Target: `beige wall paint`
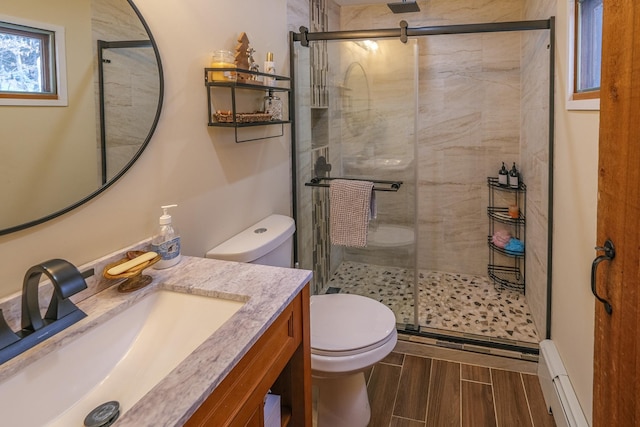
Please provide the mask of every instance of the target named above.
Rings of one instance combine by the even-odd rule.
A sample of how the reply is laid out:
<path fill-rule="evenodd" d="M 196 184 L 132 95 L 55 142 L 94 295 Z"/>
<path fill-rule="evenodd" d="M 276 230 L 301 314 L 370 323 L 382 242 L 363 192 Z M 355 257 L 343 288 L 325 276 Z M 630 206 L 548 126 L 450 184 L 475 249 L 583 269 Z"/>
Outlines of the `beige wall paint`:
<path fill-rule="evenodd" d="M 61 5 L 57 2 L 39 2 L 32 0 L 11 0 L 1 3 L 0 14 L 41 24 L 46 24 L 64 27 L 65 31 L 68 106 L 0 106 L 0 128 L 2 132 L 0 163 L 3 177 L 0 181 L 0 194 L 3 200 L 0 206 L 0 230 L 5 228 L 40 218 L 54 211 L 53 206 L 58 210 L 91 193 L 96 187 L 98 176 L 95 141 L 93 58 L 92 49 L 90 9 L 87 0 L 68 0 Z"/>
<path fill-rule="evenodd" d="M 203 82 L 203 71 L 213 50 L 224 48 L 233 50 L 240 32 L 246 31 L 261 63 L 267 51 L 274 52 L 278 74 L 288 74 L 288 39 L 285 0 L 251 1 L 244 7 L 220 0 L 187 0 L 180 2 L 137 0 L 136 4 L 144 15 L 158 43 L 165 74 L 165 97 L 163 110 L 157 130 L 148 147 L 136 164 L 122 179 L 103 194 L 82 207 L 48 223 L 19 232 L 0 237 L 0 297 L 21 289 L 23 275 L 31 265 L 58 256 L 79 265 L 150 236 L 155 229 L 162 204 L 178 203 L 173 213 L 175 224 L 182 232 L 183 254 L 202 256 L 207 250 L 271 213 L 290 214 L 290 148 L 287 136 L 261 141 L 236 144 L 230 131 L 223 129 L 210 129 L 207 125 L 206 91 Z"/>
<path fill-rule="evenodd" d="M 556 15 L 556 118 L 554 200 L 552 323 L 551 336 L 557 346 L 586 417 L 591 423 L 593 367 L 594 299 L 590 291 L 590 267 L 595 255 L 596 236 L 597 180 L 599 111 L 567 111 L 565 107 L 568 63 L 567 52 L 567 0 L 558 0 Z"/>

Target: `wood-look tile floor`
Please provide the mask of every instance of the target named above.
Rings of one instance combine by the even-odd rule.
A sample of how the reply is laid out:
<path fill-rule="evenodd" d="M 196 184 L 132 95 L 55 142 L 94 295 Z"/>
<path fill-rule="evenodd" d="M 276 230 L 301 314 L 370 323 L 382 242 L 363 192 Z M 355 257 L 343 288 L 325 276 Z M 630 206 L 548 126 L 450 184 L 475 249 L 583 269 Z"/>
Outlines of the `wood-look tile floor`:
<path fill-rule="evenodd" d="M 555 427 L 554 418 L 547 413 L 537 376 L 531 374 L 403 353 L 396 351 L 365 373 L 372 413 L 370 427 L 443 427 L 448 426 L 473 427 Z"/>

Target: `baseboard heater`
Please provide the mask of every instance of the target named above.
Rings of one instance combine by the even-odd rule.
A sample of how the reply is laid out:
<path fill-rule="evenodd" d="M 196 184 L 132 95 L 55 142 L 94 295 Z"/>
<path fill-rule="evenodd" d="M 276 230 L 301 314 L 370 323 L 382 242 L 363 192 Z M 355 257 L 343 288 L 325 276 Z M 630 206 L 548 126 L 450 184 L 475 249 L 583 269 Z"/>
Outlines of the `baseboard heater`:
<path fill-rule="evenodd" d="M 553 414 L 557 427 L 589 427 L 565 368 L 557 349 L 552 340 L 545 340 L 540 343 L 540 354 L 538 368 L 538 374 L 546 405 Z"/>

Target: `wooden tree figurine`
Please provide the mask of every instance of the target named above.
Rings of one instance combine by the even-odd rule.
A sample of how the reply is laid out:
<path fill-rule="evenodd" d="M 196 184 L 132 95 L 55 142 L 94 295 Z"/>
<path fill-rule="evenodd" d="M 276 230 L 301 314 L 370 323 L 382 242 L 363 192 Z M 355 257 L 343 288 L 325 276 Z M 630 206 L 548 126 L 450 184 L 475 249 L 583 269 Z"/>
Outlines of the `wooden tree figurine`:
<path fill-rule="evenodd" d="M 248 37 L 245 32 L 242 32 L 237 40 L 238 44 L 236 45 L 235 52 L 235 63 L 238 69 L 243 69 L 248 70 L 250 66 L 249 61 L 249 41 Z M 245 81 L 251 79 L 251 75 L 243 73 L 238 73 L 237 77 L 239 81 Z"/>

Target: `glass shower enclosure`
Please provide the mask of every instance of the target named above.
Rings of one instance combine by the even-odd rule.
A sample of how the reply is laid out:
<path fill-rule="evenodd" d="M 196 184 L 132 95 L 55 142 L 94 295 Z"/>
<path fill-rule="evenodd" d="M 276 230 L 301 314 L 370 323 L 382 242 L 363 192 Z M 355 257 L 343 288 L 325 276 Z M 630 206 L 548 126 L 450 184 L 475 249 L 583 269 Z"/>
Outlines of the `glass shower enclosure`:
<path fill-rule="evenodd" d="M 538 342 L 550 331 L 551 242 L 553 167 L 553 19 L 548 20 L 410 28 L 309 33 L 292 34 L 291 53 L 295 98 L 294 142 L 292 148 L 294 213 L 297 229 L 296 259 L 299 267 L 314 271 L 312 294 L 339 292 L 358 294 L 380 301 L 394 310 L 399 331 L 435 339 L 536 354 Z M 527 202 L 517 223 L 527 220 L 526 253 L 517 254 L 526 265 L 527 285 L 518 292 L 500 285 L 487 274 L 492 250 L 491 202 L 487 185 L 497 173 L 502 161 L 515 162 L 524 170 Z M 329 183 L 336 178 L 374 181 L 378 216 L 369 222 L 366 248 L 357 248 L 330 244 Z M 508 219 L 500 226 L 513 233 L 514 222 Z M 498 207 L 506 209 L 506 202 L 499 201 Z M 507 263 L 515 256 L 506 252 Z"/>

